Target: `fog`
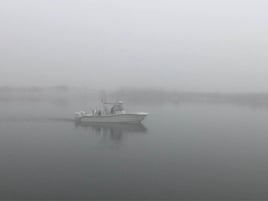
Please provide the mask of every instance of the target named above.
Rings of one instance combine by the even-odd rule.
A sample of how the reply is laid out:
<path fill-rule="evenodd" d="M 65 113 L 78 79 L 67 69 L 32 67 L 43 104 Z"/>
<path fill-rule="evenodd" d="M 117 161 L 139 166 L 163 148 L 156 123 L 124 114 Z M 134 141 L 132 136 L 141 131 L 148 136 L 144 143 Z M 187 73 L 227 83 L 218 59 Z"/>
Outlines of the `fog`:
<path fill-rule="evenodd" d="M 268 39 L 268 1 L 260 0 L 0 0 L 0 188 L 0 200 L 268 200 L 268 123 L 268 59 L 267 55 Z"/>
<path fill-rule="evenodd" d="M 268 2 L 263 0 L 252 1 L 242 0 L 227 0 L 223 1 L 207 0 L 182 0 L 178 1 L 136 0 L 129 1 L 119 0 L 92 0 L 88 1 L 60 0 L 1 0 L 0 5 L 0 56 L 0 86 L 22 87 L 63 85 L 70 86 L 84 86 L 94 89 L 117 89 L 123 87 L 154 88 L 173 90 L 216 92 L 263 92 L 268 91 L 267 67 L 268 59 L 266 55 L 268 39 L 268 15 L 267 10 Z"/>

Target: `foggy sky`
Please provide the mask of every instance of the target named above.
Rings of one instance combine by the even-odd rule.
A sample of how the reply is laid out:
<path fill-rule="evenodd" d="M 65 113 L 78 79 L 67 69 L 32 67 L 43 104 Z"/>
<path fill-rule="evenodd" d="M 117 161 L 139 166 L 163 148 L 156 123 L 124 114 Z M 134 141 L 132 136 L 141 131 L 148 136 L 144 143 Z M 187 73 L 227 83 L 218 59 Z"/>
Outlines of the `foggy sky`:
<path fill-rule="evenodd" d="M 111 89 L 122 87 L 157 87 L 169 89 L 203 91 L 268 91 L 268 1 L 261 0 L 128 0 L 6 0 L 0 0 L 0 85 L 21 86 L 47 86 L 63 84 L 69 86 L 88 86 L 92 88 Z"/>

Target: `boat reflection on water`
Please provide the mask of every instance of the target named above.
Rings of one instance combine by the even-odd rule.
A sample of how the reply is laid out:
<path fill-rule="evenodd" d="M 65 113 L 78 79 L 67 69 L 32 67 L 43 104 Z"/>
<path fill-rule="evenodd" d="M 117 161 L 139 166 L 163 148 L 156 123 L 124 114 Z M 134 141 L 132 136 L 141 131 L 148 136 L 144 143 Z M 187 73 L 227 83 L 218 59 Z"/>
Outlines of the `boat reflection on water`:
<path fill-rule="evenodd" d="M 102 136 L 102 141 L 112 141 L 113 143 L 120 144 L 126 137 L 128 135 L 146 134 L 147 132 L 147 128 L 142 124 L 141 123 L 137 124 L 122 124 L 116 123 L 108 124 L 92 123 L 84 122 L 80 122 L 75 124 L 77 128 L 81 128 L 86 130 L 88 133 Z"/>

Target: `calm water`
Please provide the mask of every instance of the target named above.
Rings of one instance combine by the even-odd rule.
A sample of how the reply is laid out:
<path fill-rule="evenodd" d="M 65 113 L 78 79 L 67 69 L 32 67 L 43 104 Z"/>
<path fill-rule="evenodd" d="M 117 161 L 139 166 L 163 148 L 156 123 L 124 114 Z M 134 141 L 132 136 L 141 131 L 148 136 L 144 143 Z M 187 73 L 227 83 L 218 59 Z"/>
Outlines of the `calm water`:
<path fill-rule="evenodd" d="M 80 110 L 84 105 L 66 103 L 24 102 L 2 103 L 0 105 L 0 199 L 125 199 L 129 200 L 134 199 L 241 199 L 268 199 L 268 110 L 226 105 L 193 104 L 169 105 L 130 104 L 127 109 L 131 111 L 145 111 L 151 113 L 142 125 L 132 126 L 125 125 L 101 126 L 76 125 L 67 119 L 72 116 L 74 111 Z"/>

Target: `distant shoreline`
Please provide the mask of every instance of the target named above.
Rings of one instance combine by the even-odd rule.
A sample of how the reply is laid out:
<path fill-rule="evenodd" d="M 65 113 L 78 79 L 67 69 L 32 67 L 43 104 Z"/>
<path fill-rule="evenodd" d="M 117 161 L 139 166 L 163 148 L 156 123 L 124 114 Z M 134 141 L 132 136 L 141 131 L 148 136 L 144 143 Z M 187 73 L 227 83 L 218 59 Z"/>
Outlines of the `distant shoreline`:
<path fill-rule="evenodd" d="M 42 101 L 57 102 L 62 102 L 66 103 L 76 101 L 86 102 L 91 100 L 93 101 L 97 101 L 104 97 L 113 100 L 123 100 L 128 102 L 145 103 L 154 103 L 158 104 L 169 103 L 175 104 L 186 103 L 224 103 L 242 105 L 268 107 L 268 92 L 264 93 L 251 92 L 245 93 L 246 92 L 234 93 L 200 92 L 174 91 L 171 91 L 159 89 L 136 89 L 126 88 L 113 91 L 97 90 L 93 90 L 86 87 L 77 87 L 55 86 L 53 87 L 0 87 L 0 101 L 4 102 L 25 101 L 38 102 Z"/>

